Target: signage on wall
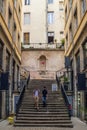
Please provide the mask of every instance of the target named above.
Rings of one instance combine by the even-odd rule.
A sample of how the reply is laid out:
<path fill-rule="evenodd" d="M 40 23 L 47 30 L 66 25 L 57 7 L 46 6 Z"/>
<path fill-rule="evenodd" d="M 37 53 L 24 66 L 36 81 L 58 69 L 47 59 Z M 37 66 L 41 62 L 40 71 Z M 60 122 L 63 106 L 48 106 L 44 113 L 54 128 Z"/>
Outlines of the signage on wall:
<path fill-rule="evenodd" d="M 1 72 L 0 81 L 0 90 L 8 90 L 9 84 L 8 79 L 9 81 L 9 73 L 7 72 L 3 72 L 2 74 Z"/>

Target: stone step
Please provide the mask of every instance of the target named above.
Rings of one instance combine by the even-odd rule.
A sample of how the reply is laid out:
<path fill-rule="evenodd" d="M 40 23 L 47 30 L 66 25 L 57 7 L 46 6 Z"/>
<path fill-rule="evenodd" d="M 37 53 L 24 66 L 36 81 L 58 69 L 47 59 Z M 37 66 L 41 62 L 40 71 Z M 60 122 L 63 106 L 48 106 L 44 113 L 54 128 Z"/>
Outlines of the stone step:
<path fill-rule="evenodd" d="M 64 115 L 60 116 L 56 115 L 58 116 L 54 115 L 56 116 L 52 115 L 43 116 L 45 115 L 42 116 L 38 115 L 39 116 L 31 115 L 25 115 L 27 116 L 19 114 L 17 116 L 17 119 L 22 120 L 20 119 L 29 120 L 34 120 L 32 119 L 37 120 L 46 120 L 44 119 L 49 120 L 47 119 L 54 120 L 52 119 L 56 120 L 54 119 L 59 120 L 69 120 L 69 117 L 67 116 L 62 116 Z"/>
<path fill-rule="evenodd" d="M 52 94 L 47 96 L 49 97 L 47 98 L 53 98 L 58 97 L 59 98 L 63 98 L 62 95 L 56 94 Z M 29 98 L 33 97 L 33 93 L 31 94 L 28 93 L 27 95 L 25 94 L 24 93 L 24 98 Z M 42 96 L 43 95 L 39 96 L 42 97 Z"/>
<path fill-rule="evenodd" d="M 57 111 L 56 110 L 60 111 L 58 110 L 63 111 L 67 111 L 67 108 L 60 108 L 62 109 L 58 108 L 53 107 L 55 108 L 42 107 L 39 107 L 40 110 L 50 110 L 48 111 L 53 110 Z M 28 108 L 21 108 L 18 110 L 29 111 L 35 110 L 35 108 L 34 107 L 30 108 L 32 107 Z"/>
<path fill-rule="evenodd" d="M 31 114 L 33 113 L 28 114 L 24 114 L 20 113 L 21 114 L 17 114 L 17 117 L 21 117 L 19 118 L 23 117 L 27 117 L 32 118 L 33 117 L 34 118 L 38 118 L 43 117 L 41 118 L 53 117 L 58 118 L 56 117 L 60 118 L 64 118 L 62 119 L 66 118 L 70 118 L 69 117 L 67 113 L 65 114 L 48 114 L 50 113 L 40 114 L 41 113 L 37 114 Z"/>
<path fill-rule="evenodd" d="M 59 99 L 63 100 L 63 98 L 64 97 L 60 96 L 54 95 L 56 96 L 54 96 L 49 97 L 48 95 L 47 99 L 58 99 L 61 100 Z M 32 100 L 33 99 L 33 95 L 28 95 L 30 96 L 25 97 L 27 96 L 24 96 L 23 101 L 24 99 L 27 100 L 31 99 Z M 41 99 L 42 99 L 42 96 L 38 97 Z"/>
<path fill-rule="evenodd" d="M 29 117 L 25 117 L 21 116 L 22 117 L 18 116 L 17 119 L 18 121 L 18 119 L 21 120 L 69 120 L 69 117 L 63 117 L 53 116 L 47 117 L 49 116 L 45 117 L 47 116 L 43 117 L 31 117 L 33 116 Z"/>
<path fill-rule="evenodd" d="M 64 115 L 62 114 L 68 114 L 68 111 L 58 112 L 55 111 L 51 112 L 47 111 L 45 112 L 41 111 L 43 112 L 35 111 L 31 112 L 33 111 L 29 112 L 31 111 L 20 111 L 17 113 L 22 114 L 33 114 L 38 115 L 38 114 L 46 116 L 45 115 L 45 114 L 48 115 L 46 114 L 51 115 L 55 114 L 53 115 L 57 114 L 62 115 L 60 114 Z"/>
<path fill-rule="evenodd" d="M 59 124 L 52 124 L 54 123 L 48 124 L 35 124 L 37 123 L 33 124 L 29 124 L 21 123 L 17 123 L 13 125 L 16 127 L 58 127 L 69 128 L 73 128 L 73 125 L 71 124 L 66 123 L 66 124 L 61 123 Z"/>
<path fill-rule="evenodd" d="M 55 120 L 57 119 L 53 120 L 17 120 L 16 118 L 15 123 L 23 123 L 28 124 L 26 123 L 31 124 L 36 124 L 34 123 L 39 124 L 47 124 L 51 123 L 56 124 L 57 122 L 57 124 L 61 123 L 65 124 L 68 123 L 69 124 L 70 123 L 71 125 L 71 121 L 69 120 Z"/>
<path fill-rule="evenodd" d="M 57 109 L 56 110 L 54 109 L 49 109 L 51 110 L 47 109 L 39 109 L 39 112 L 62 112 L 64 111 L 62 110 L 58 109 L 60 110 Z M 31 112 L 35 112 L 36 111 L 37 113 L 37 109 L 32 109 L 26 110 L 22 109 L 18 111 L 21 112 L 29 112 L 27 111 Z M 66 113 L 67 111 L 68 110 L 64 110 Z"/>
<path fill-rule="evenodd" d="M 60 102 L 50 101 L 52 102 L 47 102 L 47 105 L 65 105 L 65 103 L 64 102 Z M 26 105 L 24 104 L 28 105 L 31 105 L 35 103 L 32 101 L 30 102 L 24 102 L 20 103 Z M 39 105 L 42 105 L 42 102 L 39 102 Z"/>
<path fill-rule="evenodd" d="M 58 106 L 60 107 L 57 106 L 50 106 L 52 107 L 48 106 L 46 107 L 40 106 L 39 105 L 39 109 L 51 109 L 49 108 L 54 109 L 63 109 L 61 110 L 68 109 L 64 107 L 66 106 L 62 107 Z M 19 108 L 22 109 L 27 109 L 25 110 L 30 109 L 34 109 L 35 107 L 36 106 L 32 106 L 26 107 L 27 106 L 23 106 Z"/>
<path fill-rule="evenodd" d="M 62 101 L 58 100 L 53 100 L 55 101 L 49 100 L 47 100 L 47 103 L 50 103 L 55 102 L 57 104 L 58 102 L 58 105 L 60 101 L 62 103 L 60 104 L 64 104 L 64 103 L 63 99 Z M 24 104 L 31 104 L 33 102 L 34 104 L 34 100 L 26 100 L 28 101 L 25 100 L 21 103 Z M 41 100 L 39 100 L 39 103 L 43 103 L 43 101 Z"/>
<path fill-rule="evenodd" d="M 56 102 L 58 103 L 52 102 L 47 102 L 47 106 L 51 106 L 49 107 L 54 106 L 65 106 L 65 103 L 61 102 Z M 25 102 L 26 106 L 34 106 L 34 102 L 29 103 L 31 102 L 27 102 L 26 104 Z M 42 106 L 44 104 L 41 102 L 39 102 L 39 106 Z M 21 103 L 21 106 L 25 104 Z"/>

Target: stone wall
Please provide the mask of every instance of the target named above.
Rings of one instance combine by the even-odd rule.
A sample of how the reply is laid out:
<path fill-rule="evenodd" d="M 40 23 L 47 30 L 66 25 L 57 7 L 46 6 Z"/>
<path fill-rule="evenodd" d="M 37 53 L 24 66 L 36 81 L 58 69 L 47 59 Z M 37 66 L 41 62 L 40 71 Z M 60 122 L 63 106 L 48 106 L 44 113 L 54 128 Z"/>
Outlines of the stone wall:
<path fill-rule="evenodd" d="M 26 70 L 31 72 L 30 75 L 31 73 L 31 78 L 38 78 L 36 79 L 45 78 L 50 78 L 48 79 L 52 78 L 55 78 L 55 75 L 56 71 L 61 69 L 64 68 L 64 51 L 53 50 L 49 51 L 51 50 L 48 51 L 44 50 L 29 50 L 31 51 L 27 50 L 23 50 L 25 51 L 22 51 L 22 68 L 23 66 Z M 41 56 L 45 56 L 46 58 L 46 67 L 43 71 L 43 69 L 41 69 L 40 65 L 40 61 L 39 61 Z"/>

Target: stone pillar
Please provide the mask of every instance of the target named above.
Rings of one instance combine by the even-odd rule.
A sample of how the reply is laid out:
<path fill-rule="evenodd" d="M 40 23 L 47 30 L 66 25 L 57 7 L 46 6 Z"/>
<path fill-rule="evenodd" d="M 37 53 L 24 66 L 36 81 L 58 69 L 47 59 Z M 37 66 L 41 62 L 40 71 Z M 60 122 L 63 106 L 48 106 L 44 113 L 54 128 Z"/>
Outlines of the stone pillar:
<path fill-rule="evenodd" d="M 9 113 L 12 113 L 12 54 L 10 57 L 10 65 L 9 78 Z"/>
<path fill-rule="evenodd" d="M 81 45 L 80 50 L 80 71 L 82 72 L 84 68 L 84 62 L 83 49 Z"/>
<path fill-rule="evenodd" d="M 80 98 L 81 102 L 80 100 L 81 104 L 81 108 L 80 112 L 81 116 L 81 119 L 84 120 L 85 114 L 84 108 L 85 110 L 85 103 L 84 105 L 85 101 L 84 96 L 84 92 L 81 92 L 81 100 Z"/>
<path fill-rule="evenodd" d="M 74 115 L 75 116 L 77 116 L 77 85 L 76 87 L 77 82 L 76 71 L 76 63 L 75 54 L 74 57 L 73 61 L 74 63 L 73 62 L 74 66 L 74 98 L 73 103 L 74 109 L 73 107 Z"/>
<path fill-rule="evenodd" d="M 6 116 L 6 91 L 2 91 L 2 118 L 5 118 Z M 3 60 L 2 67 L 4 73 L 6 69 L 6 46 L 4 44 L 3 51 Z"/>
<path fill-rule="evenodd" d="M 85 112 L 84 114 L 85 102 L 84 95 L 84 91 L 82 91 L 80 92 L 81 98 L 80 96 L 81 108 L 80 113 L 82 121 L 83 119 L 84 121 Z M 83 51 L 83 47 L 81 45 L 80 50 L 80 72 L 82 72 L 84 68 L 84 58 Z"/>
<path fill-rule="evenodd" d="M 4 119 L 6 116 L 6 92 L 4 91 L 2 91 L 2 118 Z"/>

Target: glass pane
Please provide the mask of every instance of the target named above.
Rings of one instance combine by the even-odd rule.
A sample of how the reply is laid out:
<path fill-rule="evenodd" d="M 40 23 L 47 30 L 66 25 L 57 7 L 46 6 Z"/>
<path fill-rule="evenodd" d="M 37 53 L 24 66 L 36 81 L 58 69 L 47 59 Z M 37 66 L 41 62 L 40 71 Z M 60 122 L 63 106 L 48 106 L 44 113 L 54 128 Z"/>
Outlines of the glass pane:
<path fill-rule="evenodd" d="M 24 24 L 29 24 L 30 22 L 30 13 L 24 13 Z"/>

